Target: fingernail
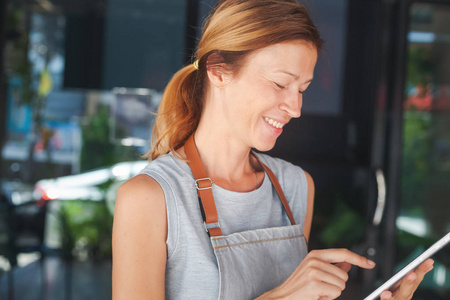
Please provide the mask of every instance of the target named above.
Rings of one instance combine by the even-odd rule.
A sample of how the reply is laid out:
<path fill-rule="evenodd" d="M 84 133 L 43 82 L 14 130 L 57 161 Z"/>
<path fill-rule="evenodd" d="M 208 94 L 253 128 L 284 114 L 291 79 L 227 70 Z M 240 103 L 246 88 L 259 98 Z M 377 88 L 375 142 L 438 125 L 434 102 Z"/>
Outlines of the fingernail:
<path fill-rule="evenodd" d="M 371 260 L 368 259 L 367 261 L 370 266 L 374 266 L 377 264 Z"/>

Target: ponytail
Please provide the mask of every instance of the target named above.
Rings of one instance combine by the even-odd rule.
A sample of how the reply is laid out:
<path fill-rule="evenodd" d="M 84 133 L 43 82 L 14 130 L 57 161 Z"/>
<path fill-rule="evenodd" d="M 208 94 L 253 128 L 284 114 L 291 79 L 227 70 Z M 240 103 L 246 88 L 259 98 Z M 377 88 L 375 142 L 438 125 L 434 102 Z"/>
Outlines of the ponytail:
<path fill-rule="evenodd" d="M 143 156 L 151 160 L 155 159 L 161 155 L 172 152 L 181 147 L 198 126 L 203 106 L 202 99 L 203 99 L 202 90 L 203 81 L 200 77 L 200 71 L 190 64 L 177 72 L 172 78 L 164 91 L 153 128 L 151 139 L 152 148 Z"/>

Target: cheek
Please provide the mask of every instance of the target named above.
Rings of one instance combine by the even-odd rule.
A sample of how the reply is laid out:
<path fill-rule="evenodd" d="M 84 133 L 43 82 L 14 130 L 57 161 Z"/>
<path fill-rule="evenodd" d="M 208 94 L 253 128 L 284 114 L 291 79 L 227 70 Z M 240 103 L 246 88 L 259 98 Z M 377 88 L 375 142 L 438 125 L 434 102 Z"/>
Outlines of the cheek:
<path fill-rule="evenodd" d="M 274 99 L 276 99 L 276 95 L 283 91 L 280 91 L 276 90 L 276 89 L 272 83 L 265 80 L 265 82 L 258 81 L 260 82 L 255 83 L 251 90 L 253 96 L 253 100 L 258 101 L 261 105 L 268 103 L 273 102 Z"/>
<path fill-rule="evenodd" d="M 270 82 L 254 79 L 252 80 L 248 80 L 237 85 L 232 96 L 234 105 L 232 109 L 235 116 L 245 117 L 245 119 L 260 117 L 276 106 L 277 100 L 281 95 L 282 91 L 277 91 Z"/>
<path fill-rule="evenodd" d="M 258 106 L 263 110 L 272 110 L 277 107 L 278 99 L 283 96 L 283 91 L 277 91 L 273 86 L 269 85 L 261 85 L 258 89 L 258 97 L 257 95 L 258 102 Z"/>

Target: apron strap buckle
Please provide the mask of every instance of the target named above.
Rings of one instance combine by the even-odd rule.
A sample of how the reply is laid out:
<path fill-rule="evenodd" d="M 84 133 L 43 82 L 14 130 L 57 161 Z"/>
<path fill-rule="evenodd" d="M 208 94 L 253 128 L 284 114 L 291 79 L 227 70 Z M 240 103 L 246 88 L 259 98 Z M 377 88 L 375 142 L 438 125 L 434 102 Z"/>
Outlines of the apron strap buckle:
<path fill-rule="evenodd" d="M 213 182 L 212 181 L 210 178 L 200 178 L 195 180 L 195 185 L 198 191 L 209 189 L 213 188 L 212 187 Z M 205 185 L 200 183 L 201 181 L 205 182 L 206 186 Z M 208 183 L 209 181 L 209 185 L 208 187 Z"/>
<path fill-rule="evenodd" d="M 210 229 L 219 228 L 220 228 L 220 224 L 219 221 L 217 222 L 206 224 L 208 223 L 204 222 L 204 226 L 207 233 Z"/>
<path fill-rule="evenodd" d="M 218 220 L 217 222 L 209 223 L 204 222 L 204 226 L 207 233 L 208 233 L 209 237 L 214 236 L 221 236 L 222 234 L 220 227 L 220 224 Z"/>

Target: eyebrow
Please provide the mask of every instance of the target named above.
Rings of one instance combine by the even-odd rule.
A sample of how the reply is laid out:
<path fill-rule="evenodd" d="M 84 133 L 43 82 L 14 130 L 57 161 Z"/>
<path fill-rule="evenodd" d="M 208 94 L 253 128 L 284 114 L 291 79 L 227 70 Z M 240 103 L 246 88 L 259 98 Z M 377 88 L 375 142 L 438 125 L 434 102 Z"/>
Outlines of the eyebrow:
<path fill-rule="evenodd" d="M 295 74 L 285 70 L 277 70 L 274 72 L 279 73 L 284 73 L 289 75 L 295 78 L 296 79 L 300 78 L 299 77 L 299 76 Z"/>
<path fill-rule="evenodd" d="M 280 73 L 284 73 L 293 77 L 296 79 L 300 78 L 299 77 L 299 76 L 295 74 L 285 70 L 277 70 L 274 72 Z M 310 78 L 310 79 L 304 82 L 304 84 L 312 82 L 313 78 Z"/>

